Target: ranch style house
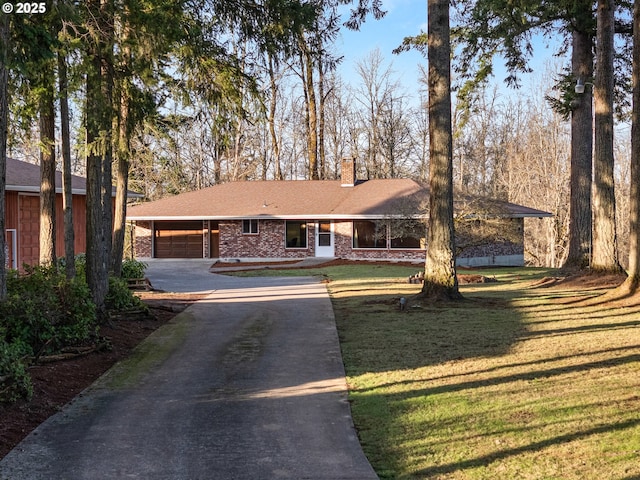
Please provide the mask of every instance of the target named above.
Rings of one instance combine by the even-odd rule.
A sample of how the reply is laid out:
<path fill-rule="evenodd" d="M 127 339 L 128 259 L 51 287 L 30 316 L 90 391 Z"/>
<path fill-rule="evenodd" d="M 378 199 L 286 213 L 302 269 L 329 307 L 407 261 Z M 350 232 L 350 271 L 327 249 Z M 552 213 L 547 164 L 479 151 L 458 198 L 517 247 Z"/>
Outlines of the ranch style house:
<path fill-rule="evenodd" d="M 411 179 L 385 179 L 357 180 L 355 161 L 343 160 L 341 180 L 246 181 L 225 183 L 129 207 L 127 217 L 134 227 L 134 249 L 136 258 L 207 258 L 224 260 L 259 261 L 321 257 L 369 260 L 423 260 L 425 256 L 428 189 Z M 457 261 L 460 266 L 510 265 L 524 265 L 524 219 L 548 217 L 550 213 L 505 202 L 464 202 L 457 200 L 455 204 L 456 215 L 465 221 L 464 235 L 459 235 L 456 227 Z M 471 212 L 468 205 L 483 205 L 481 214 Z M 491 229 L 483 228 L 489 221 L 494 225 Z"/>

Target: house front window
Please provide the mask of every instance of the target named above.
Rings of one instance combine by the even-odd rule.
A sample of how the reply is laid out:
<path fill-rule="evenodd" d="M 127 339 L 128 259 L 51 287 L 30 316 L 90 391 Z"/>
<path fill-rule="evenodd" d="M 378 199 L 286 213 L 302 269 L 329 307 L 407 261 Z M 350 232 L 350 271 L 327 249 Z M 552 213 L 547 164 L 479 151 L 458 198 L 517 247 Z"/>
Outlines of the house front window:
<path fill-rule="evenodd" d="M 391 237 L 390 245 L 392 249 L 425 249 L 426 239 L 425 225 L 420 222 L 398 222 L 398 225 L 391 224 Z"/>
<path fill-rule="evenodd" d="M 256 219 L 252 219 L 248 220 L 243 220 L 242 223 L 242 233 L 245 234 L 258 234 L 258 220 Z"/>
<path fill-rule="evenodd" d="M 286 221 L 286 233 L 285 242 L 286 248 L 307 248 L 307 223 L 304 221 Z"/>
<path fill-rule="evenodd" d="M 353 248 L 360 249 L 378 249 L 387 247 L 387 231 L 386 224 L 381 222 L 367 221 L 353 221 Z"/>

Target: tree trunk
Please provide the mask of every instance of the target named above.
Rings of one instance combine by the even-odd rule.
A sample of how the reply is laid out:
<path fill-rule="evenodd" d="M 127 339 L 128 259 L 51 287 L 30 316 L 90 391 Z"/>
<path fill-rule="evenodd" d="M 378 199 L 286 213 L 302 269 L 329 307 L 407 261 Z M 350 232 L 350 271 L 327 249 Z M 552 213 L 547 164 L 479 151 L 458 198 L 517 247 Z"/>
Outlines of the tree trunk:
<path fill-rule="evenodd" d="M 72 190 L 71 157 L 71 144 L 69 116 L 67 67 L 64 53 L 58 53 L 58 74 L 60 97 L 61 152 L 62 158 L 63 188 L 64 233 L 65 259 L 65 274 L 68 279 L 72 279 L 76 276 L 75 261 L 75 235 L 73 223 Z"/>
<path fill-rule="evenodd" d="M 325 112 L 324 71 L 322 61 L 318 61 L 318 96 L 319 100 L 318 105 L 319 114 L 318 125 L 318 146 L 319 168 L 319 178 L 323 179 L 327 178 L 325 146 Z"/>
<path fill-rule="evenodd" d="M 428 76 L 430 148 L 430 200 L 427 251 L 425 265 L 425 278 L 422 290 L 422 296 L 436 300 L 445 300 L 461 298 L 456 275 L 453 214 L 452 144 L 450 56 L 449 4 L 448 0 L 428 0 Z"/>
<path fill-rule="evenodd" d="M 111 52 L 105 51 L 102 61 L 103 92 L 104 106 L 103 124 L 101 132 L 101 136 L 105 139 L 102 166 L 101 199 L 102 213 L 102 249 L 101 253 L 105 271 L 106 278 L 111 270 L 113 230 L 113 163 L 114 131 L 117 131 L 117 124 L 113 110 L 114 69 L 111 60 Z M 114 32 L 111 24 L 108 32 Z M 107 280 L 107 291 L 108 289 L 108 278 Z"/>
<path fill-rule="evenodd" d="M 311 53 L 305 43 L 302 58 L 302 66 L 304 70 L 304 86 L 306 103 L 307 123 L 308 127 L 307 132 L 307 152 L 309 164 L 309 178 L 315 180 L 319 180 L 318 163 L 318 148 L 317 125 L 317 110 L 313 70 L 313 61 Z"/>
<path fill-rule="evenodd" d="M 632 82 L 633 88 L 632 97 L 631 154 L 630 189 L 629 234 L 629 260 L 628 277 L 621 287 L 624 293 L 634 294 L 640 285 L 640 2 L 635 2 L 633 12 L 633 51 Z"/>
<path fill-rule="evenodd" d="M 214 184 L 220 184 L 222 176 L 222 168 L 221 166 L 223 154 L 222 151 L 222 147 L 218 144 L 214 145 L 213 160 L 214 164 L 213 166 Z"/>
<path fill-rule="evenodd" d="M 4 300 L 7 295 L 6 268 L 7 261 L 5 219 L 6 160 L 8 121 L 8 70 L 7 65 L 9 34 L 9 15 L 5 15 L 0 16 L 0 301 Z"/>
<path fill-rule="evenodd" d="M 102 81 L 100 69 L 101 58 L 99 51 L 92 51 L 92 64 L 87 75 L 86 88 L 86 140 L 88 150 L 86 164 L 87 175 L 86 210 L 86 280 L 92 295 L 92 299 L 98 308 L 98 313 L 104 313 L 104 301 L 107 293 L 106 278 L 106 270 L 102 262 L 103 239 L 102 212 L 102 198 L 101 194 L 102 182 L 103 157 L 99 150 L 99 144 L 101 129 L 100 117 L 101 113 L 101 85 Z"/>
<path fill-rule="evenodd" d="M 130 157 L 131 135 L 131 92 L 132 88 L 128 75 L 124 74 L 120 80 L 118 92 L 119 96 L 119 113 L 117 125 L 118 129 L 117 146 L 116 152 L 117 158 L 115 213 L 113 225 L 113 236 L 111 258 L 111 270 L 116 277 L 120 277 L 122 272 L 122 262 L 124 254 L 128 182 Z M 131 34 L 127 20 L 123 20 L 122 59 L 120 67 L 120 72 L 127 72 L 131 64 L 131 49 L 129 45 Z"/>
<path fill-rule="evenodd" d="M 591 89 L 587 87 L 584 93 L 576 97 L 576 104 L 572 112 L 571 123 L 571 157 L 570 180 L 570 198 L 569 241 L 567 257 L 563 266 L 570 268 L 585 268 L 589 265 L 591 249 L 592 219 L 591 206 L 592 182 L 592 157 L 593 141 L 592 118 L 593 118 Z M 592 36 L 584 31 L 573 31 L 572 68 L 575 77 L 587 81 L 593 77 L 593 65 Z"/>
<path fill-rule="evenodd" d="M 273 57 L 270 53 L 268 57 L 271 100 L 269 107 L 269 114 L 268 118 L 269 128 L 274 159 L 275 171 L 275 180 L 283 180 L 283 176 L 281 168 L 280 149 L 280 145 L 275 126 L 275 121 L 278 97 L 277 99 L 278 91 L 276 77 L 275 78 L 274 61 Z"/>
<path fill-rule="evenodd" d="M 123 79 L 120 91 L 120 113 L 118 125 L 118 137 L 117 162 L 115 213 L 111 265 L 111 269 L 115 277 L 120 277 L 122 272 L 122 261 L 124 253 L 124 245 L 126 225 L 126 214 L 128 183 L 130 150 L 130 93 L 128 85 L 128 79 Z"/>
<path fill-rule="evenodd" d="M 55 173 L 56 169 L 55 146 L 55 114 L 53 94 L 53 84 L 46 87 L 46 92 L 42 93 L 39 103 L 40 156 L 40 198 L 39 261 L 40 265 L 47 266 L 54 265 L 56 261 L 55 237 L 56 233 L 56 220 L 55 216 L 56 204 Z M 50 82 L 53 76 L 53 69 L 46 69 L 50 71 L 46 76 Z"/>
<path fill-rule="evenodd" d="M 599 0 L 597 12 L 597 48 L 596 71 L 594 84 L 595 116 L 594 190 L 593 207 L 593 244 L 591 268 L 595 271 L 618 272 L 622 269 L 618 263 L 615 212 L 613 125 L 613 63 L 615 51 L 614 46 L 614 14 L 615 6 L 613 0 Z"/>
<path fill-rule="evenodd" d="M 110 159 L 111 139 L 109 133 L 112 128 L 109 99 L 108 95 L 111 90 L 105 74 L 108 68 L 106 55 L 107 49 L 105 38 L 99 37 L 90 40 L 88 48 L 88 58 L 86 82 L 86 113 L 87 168 L 86 257 L 86 278 L 100 319 L 105 316 L 105 301 L 108 290 L 108 275 L 110 234 L 111 230 L 110 215 L 105 204 L 108 189 L 108 209 L 111 210 L 111 166 Z M 96 0 L 88 7 L 98 22 L 98 31 L 100 35 L 108 34 L 109 30 L 105 21 L 104 0 Z M 105 180 L 110 182 L 105 186 Z"/>

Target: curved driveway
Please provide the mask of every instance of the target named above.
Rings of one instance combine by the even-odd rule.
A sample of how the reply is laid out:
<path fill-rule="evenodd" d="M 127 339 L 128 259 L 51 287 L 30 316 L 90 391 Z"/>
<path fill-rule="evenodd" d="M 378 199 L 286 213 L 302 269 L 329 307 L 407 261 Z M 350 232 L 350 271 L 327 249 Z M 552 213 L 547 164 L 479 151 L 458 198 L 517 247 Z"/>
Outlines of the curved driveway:
<path fill-rule="evenodd" d="M 342 363 L 332 309 L 325 287 L 309 277 L 248 279 L 232 278 L 208 273 L 209 261 L 153 261 L 146 272 L 155 288 L 177 291 L 212 291 L 209 295 L 150 336 L 129 360 L 117 365 L 61 412 L 46 421 L 0 462 L 0 479 L 205 479 L 377 479 L 361 450 L 351 420 Z"/>

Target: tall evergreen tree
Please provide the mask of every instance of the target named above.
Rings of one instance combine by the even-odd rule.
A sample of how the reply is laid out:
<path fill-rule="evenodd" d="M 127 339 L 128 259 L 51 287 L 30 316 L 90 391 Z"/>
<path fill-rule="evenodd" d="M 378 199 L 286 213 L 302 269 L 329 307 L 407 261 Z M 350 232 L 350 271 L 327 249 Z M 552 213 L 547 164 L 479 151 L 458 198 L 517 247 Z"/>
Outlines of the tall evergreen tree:
<path fill-rule="evenodd" d="M 532 37 L 535 33 L 546 35 L 565 35 L 567 45 L 563 48 L 572 49 L 572 71 L 563 81 L 565 95 L 561 102 L 564 112 L 572 116 L 572 150 L 570 184 L 571 194 L 569 232 L 569 247 L 566 265 L 580 268 L 588 266 L 591 249 L 591 192 L 592 138 L 593 134 L 591 92 L 588 88 L 582 96 L 573 95 L 573 86 L 578 77 L 584 82 L 590 82 L 593 70 L 593 40 L 595 32 L 595 24 L 591 0 L 548 2 L 539 1 L 514 3 L 507 0 L 471 0 L 460 3 L 461 26 L 456 29 L 456 38 L 464 44 L 458 71 L 464 76 L 472 75 L 472 81 L 461 89 L 461 93 L 473 92 L 471 85 L 484 82 L 493 72 L 493 59 L 496 54 L 504 55 L 509 73 L 506 82 L 518 86 L 520 73 L 530 71 L 528 61 L 533 53 Z"/>
<path fill-rule="evenodd" d="M 39 261 L 40 265 L 53 265 L 56 261 L 56 191 L 55 178 L 56 166 L 55 143 L 55 121 L 54 88 L 55 76 L 52 59 L 48 59 L 42 66 L 41 74 L 44 81 L 40 92 L 38 105 L 40 144 L 40 167 L 41 177 L 40 182 Z"/>
<path fill-rule="evenodd" d="M 15 86 L 21 94 L 24 104 L 20 115 L 24 121 L 24 127 L 28 135 L 33 121 L 37 118 L 39 138 L 40 162 L 39 248 L 39 264 L 50 265 L 56 262 L 55 239 L 56 224 L 55 213 L 55 204 L 56 200 L 55 183 L 56 160 L 55 153 L 55 41 L 59 22 L 55 10 L 52 9 L 43 14 L 27 16 L 17 16 L 12 20 L 14 34 L 18 47 L 13 52 L 13 77 Z"/>
<path fill-rule="evenodd" d="M 629 260 L 628 277 L 620 288 L 623 294 L 632 294 L 637 292 L 640 285 L 640 2 L 635 2 L 633 10 L 633 43 L 632 66 L 632 104 L 631 137 L 630 193 L 629 232 Z"/>
<path fill-rule="evenodd" d="M 451 83 L 450 60 L 451 54 L 449 14 L 449 0 L 428 0 L 428 85 L 430 175 L 429 185 L 430 191 L 428 233 L 424 283 L 421 295 L 430 299 L 456 299 L 460 297 L 456 275 L 453 212 L 452 124 L 451 117 Z"/>
<path fill-rule="evenodd" d="M 613 127 L 614 57 L 615 53 L 614 38 L 614 20 L 615 4 L 614 0 L 598 0 L 597 17 L 597 35 L 596 68 L 594 85 L 595 115 L 593 217 L 593 238 L 591 267 L 593 271 L 614 272 L 622 271 L 618 261 L 616 226 L 614 175 L 614 134 Z"/>
<path fill-rule="evenodd" d="M 591 197 L 592 193 L 593 105 L 592 91 L 589 85 L 585 85 L 584 94 L 574 96 L 571 106 L 571 140 L 570 199 L 570 216 L 568 236 L 568 249 L 564 267 L 582 269 L 590 264 L 592 229 Z M 594 20 L 591 11 L 592 0 L 581 0 L 575 11 L 575 27 L 572 32 L 571 67 L 575 82 L 580 79 L 585 83 L 593 77 L 593 24 Z"/>
<path fill-rule="evenodd" d="M 108 270 L 111 223 L 106 221 L 110 219 L 111 201 L 111 182 L 106 183 L 111 173 L 111 147 L 112 107 L 110 95 L 113 87 L 108 83 L 112 80 L 110 69 L 112 65 L 112 4 L 107 0 L 92 0 L 86 4 L 86 17 L 85 24 L 90 35 L 86 43 L 86 59 L 84 67 L 86 71 L 85 102 L 85 131 L 87 147 L 86 158 L 87 185 L 86 206 L 86 278 L 99 314 L 104 314 L 106 296 L 108 291 Z M 104 203 L 108 197 L 108 205 Z"/>
<path fill-rule="evenodd" d="M 73 222 L 73 194 L 71 164 L 71 137 L 69 103 L 69 83 L 67 73 L 67 64 L 66 53 L 63 51 L 57 51 L 60 116 L 61 144 L 62 170 L 63 208 L 65 266 L 65 271 L 67 279 L 72 279 L 76 277 L 75 258 L 75 232 Z"/>
<path fill-rule="evenodd" d="M 7 257 L 5 231 L 5 214 L 6 210 L 5 203 L 7 146 L 9 90 L 8 87 L 8 75 L 9 41 L 10 37 L 9 32 L 9 15 L 1 15 L 0 18 L 0 301 L 4 300 L 7 294 L 6 271 Z"/>
<path fill-rule="evenodd" d="M 315 62 L 308 43 L 305 38 L 299 39 L 300 45 L 300 53 L 299 55 L 302 72 L 301 76 L 303 85 L 305 104 L 305 119 L 307 146 L 307 156 L 309 167 L 308 177 L 313 180 L 319 180 L 318 149 L 318 106 L 316 98 Z"/>

